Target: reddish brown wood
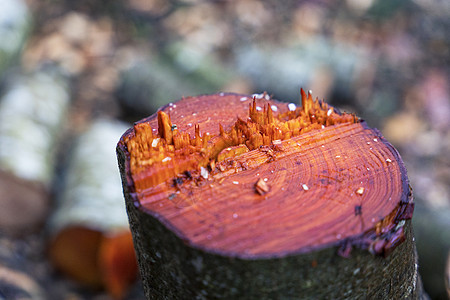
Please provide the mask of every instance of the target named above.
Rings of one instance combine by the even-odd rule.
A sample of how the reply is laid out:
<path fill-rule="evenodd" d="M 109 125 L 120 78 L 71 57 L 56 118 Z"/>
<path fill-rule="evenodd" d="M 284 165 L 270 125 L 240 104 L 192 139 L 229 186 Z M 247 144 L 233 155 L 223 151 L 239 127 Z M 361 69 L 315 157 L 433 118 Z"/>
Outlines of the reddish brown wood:
<path fill-rule="evenodd" d="M 20 178 L 10 173 L 0 169 L 0 193 L 2 196 L 0 203 L 0 225 L 1 231 L 10 235 L 18 236 L 35 231 L 42 226 L 49 209 L 49 194 L 47 189 L 44 184 Z"/>
<path fill-rule="evenodd" d="M 59 232 L 51 242 L 49 249 L 50 258 L 55 267 L 80 283 L 93 288 L 100 288 L 104 287 L 113 298 L 117 299 L 121 299 L 135 280 L 137 275 L 137 265 L 132 243 L 131 233 L 128 231 L 122 231 L 115 233 L 106 234 L 99 231 L 80 226 L 69 226 Z"/>
<path fill-rule="evenodd" d="M 366 124 L 353 115 L 339 113 L 332 107 L 302 92 L 303 106 L 291 111 L 287 104 L 260 97 L 226 94 L 191 97 L 166 106 L 157 114 L 139 122 L 123 136 L 118 146 L 128 156 L 125 165 L 126 181 L 135 205 L 157 219 L 192 247 L 215 253 L 243 258 L 277 257 L 320 249 L 332 245 L 341 245 L 340 255 L 348 256 L 352 246 L 368 249 L 373 253 L 386 255 L 404 240 L 403 228 L 404 220 L 411 218 L 413 206 L 405 168 L 398 153 L 384 138 L 378 130 L 369 128 Z"/>

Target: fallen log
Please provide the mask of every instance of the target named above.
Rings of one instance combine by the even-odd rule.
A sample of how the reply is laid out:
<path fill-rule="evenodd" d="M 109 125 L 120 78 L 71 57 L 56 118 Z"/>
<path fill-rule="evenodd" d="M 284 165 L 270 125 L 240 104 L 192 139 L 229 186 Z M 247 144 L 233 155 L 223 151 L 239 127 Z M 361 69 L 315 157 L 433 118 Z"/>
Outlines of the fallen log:
<path fill-rule="evenodd" d="M 366 123 L 354 115 L 344 113 L 302 91 L 302 106 L 273 101 L 265 94 L 249 96 L 230 94 L 219 94 L 185 98 L 162 108 L 158 113 L 138 122 L 121 137 L 117 151 L 128 215 L 144 287 L 147 298 L 193 299 L 232 298 L 266 299 L 275 298 L 367 298 L 376 299 L 421 298 L 422 290 L 417 269 L 417 256 L 410 222 L 414 205 L 405 167 L 398 153 L 384 138 L 378 130 L 369 128 Z"/>
<path fill-rule="evenodd" d="M 50 194 L 57 156 L 58 146 L 61 140 L 62 128 L 70 102 L 69 91 L 66 80 L 57 70 L 49 69 L 43 69 L 36 73 L 12 77 L 8 88 L 0 100 L 0 195 L 0 231 L 12 235 L 18 236 L 38 231 L 44 223 L 50 208 Z"/>
<path fill-rule="evenodd" d="M 64 186 L 57 198 L 58 206 L 49 223 L 49 230 L 51 237 L 49 245 L 49 253 L 50 259 L 55 267 L 78 282 L 93 288 L 104 288 L 114 299 L 119 299 L 124 296 L 135 281 L 138 271 L 126 214 L 120 191 L 120 179 L 117 173 L 117 167 L 114 163 L 114 143 L 126 127 L 124 123 L 103 119 L 93 121 L 91 126 L 85 132 L 79 136 L 70 156 Z"/>

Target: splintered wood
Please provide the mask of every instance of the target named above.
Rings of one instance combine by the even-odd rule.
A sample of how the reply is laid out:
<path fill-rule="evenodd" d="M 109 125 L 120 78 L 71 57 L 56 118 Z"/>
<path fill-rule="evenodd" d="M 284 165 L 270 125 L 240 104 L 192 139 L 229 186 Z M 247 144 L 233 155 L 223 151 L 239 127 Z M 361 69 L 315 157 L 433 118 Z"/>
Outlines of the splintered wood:
<path fill-rule="evenodd" d="M 200 124 L 194 125 L 195 131 L 194 136 L 178 130 L 167 113 L 161 110 L 157 113 L 158 134 L 154 134 L 150 123 L 139 123 L 134 126 L 135 136 L 125 140 L 130 156 L 131 171 L 135 179 L 136 188 L 138 192 L 142 191 L 166 181 L 188 170 L 197 170 L 202 167 L 207 167 L 214 172 L 211 163 L 219 168 L 227 162 L 220 164 L 228 158 L 232 161 L 236 157 L 246 152 L 265 146 L 270 147 L 267 151 L 282 145 L 282 140 L 287 140 L 313 130 L 337 124 L 358 122 L 354 115 L 337 113 L 325 103 L 319 100 L 313 101 L 311 94 L 307 96 L 302 89 L 304 105 L 302 109 L 285 112 L 275 117 L 270 102 L 262 107 L 256 105 L 256 96 L 249 106 L 247 121 L 239 118 L 227 132 L 219 122 L 219 134 L 214 136 L 209 133 L 200 134 Z"/>
<path fill-rule="evenodd" d="M 264 179 L 260 178 L 256 183 L 255 186 L 255 190 L 258 194 L 263 195 L 267 194 L 269 192 L 270 188 L 269 186 Z"/>
<path fill-rule="evenodd" d="M 254 97 L 232 94 L 209 95 L 187 98 L 163 108 L 156 114 L 135 124 L 122 138 L 118 145 L 126 154 L 126 173 L 135 206 L 143 208 L 169 228 L 173 228 L 177 235 L 196 247 L 240 257 L 255 257 L 278 256 L 320 247 L 353 239 L 359 246 L 383 255 L 402 241 L 402 228 L 397 222 L 411 217 L 412 207 L 405 168 L 397 152 L 381 135 L 379 131 L 370 128 L 353 114 L 343 113 L 301 90 L 302 105 L 286 104 L 272 100 L 268 97 Z M 376 241 L 379 248 L 372 248 Z M 395 236 L 395 243 L 389 240 Z M 376 231 L 381 225 L 383 230 Z"/>

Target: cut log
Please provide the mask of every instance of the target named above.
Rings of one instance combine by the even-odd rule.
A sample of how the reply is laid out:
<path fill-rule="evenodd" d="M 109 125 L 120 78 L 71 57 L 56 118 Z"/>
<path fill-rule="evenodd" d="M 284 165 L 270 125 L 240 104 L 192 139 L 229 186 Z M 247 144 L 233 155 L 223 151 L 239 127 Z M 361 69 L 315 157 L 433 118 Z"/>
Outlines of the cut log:
<path fill-rule="evenodd" d="M 122 123 L 108 120 L 96 120 L 88 130 L 79 137 L 71 155 L 64 188 L 58 198 L 58 208 L 53 216 L 49 225 L 52 237 L 49 247 L 49 253 L 52 263 L 60 270 L 82 284 L 95 288 L 104 288 L 116 299 L 124 296 L 137 277 L 138 270 L 124 204 L 121 198 L 120 181 L 114 161 L 114 145 L 122 132 L 126 129 L 126 125 Z"/>
<path fill-rule="evenodd" d="M 45 69 L 33 74 L 11 77 L 11 83 L 0 100 L 0 192 L 1 196 L 0 207 L 0 230 L 13 235 L 22 235 L 38 230 L 45 221 L 50 205 L 50 192 L 55 167 L 57 146 L 61 140 L 62 126 L 70 103 L 69 92 L 65 78 L 55 70 Z"/>
<path fill-rule="evenodd" d="M 11 73 L 6 71 L 14 66 L 17 66 L 20 59 L 20 55 L 23 47 L 31 31 L 33 22 L 31 14 L 26 1 L 18 0 L 4 0 L 2 3 L 2 12 L 0 15 L 0 31 L 2 34 L 2 38 L 0 41 L 0 81 L 6 78 L 10 78 Z"/>
<path fill-rule="evenodd" d="M 398 153 L 376 129 L 372 129 L 354 115 L 344 113 L 302 91 L 302 106 L 273 101 L 266 94 L 249 96 L 233 94 L 220 94 L 186 98 L 162 108 L 157 114 L 138 122 L 121 137 L 117 151 L 127 209 L 143 283 L 147 298 L 199 299 L 234 298 L 363 298 L 393 299 L 402 297 L 419 298 L 422 293 L 417 268 L 417 259 L 410 221 L 414 205 L 405 167 Z"/>

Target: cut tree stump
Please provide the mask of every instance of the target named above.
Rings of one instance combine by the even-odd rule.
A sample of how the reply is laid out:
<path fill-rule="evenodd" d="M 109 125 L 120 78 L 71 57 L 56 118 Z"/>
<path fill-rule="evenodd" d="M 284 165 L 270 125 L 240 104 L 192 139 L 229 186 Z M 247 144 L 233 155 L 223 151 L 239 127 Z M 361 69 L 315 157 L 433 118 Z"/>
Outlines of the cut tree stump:
<path fill-rule="evenodd" d="M 381 299 L 421 298 L 422 288 L 417 269 L 417 256 L 410 222 L 414 206 L 405 167 L 397 151 L 386 141 L 378 130 L 372 129 L 354 115 L 344 113 L 302 91 L 302 107 L 275 101 L 265 94 L 249 96 L 233 94 L 219 94 L 185 98 L 162 108 L 158 113 L 138 122 L 121 137 L 117 151 L 127 209 L 145 292 L 148 299 L 191 299 L 358 298 Z"/>

